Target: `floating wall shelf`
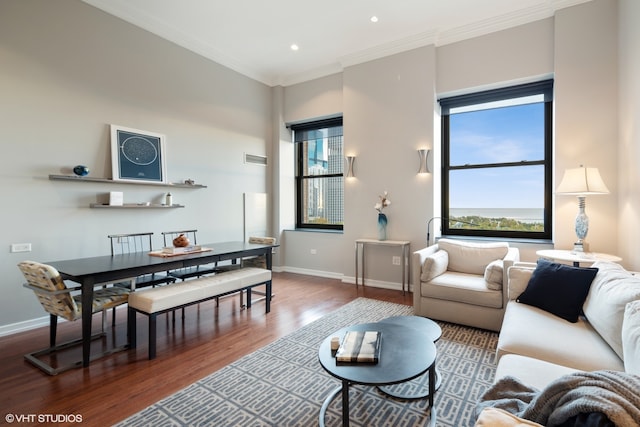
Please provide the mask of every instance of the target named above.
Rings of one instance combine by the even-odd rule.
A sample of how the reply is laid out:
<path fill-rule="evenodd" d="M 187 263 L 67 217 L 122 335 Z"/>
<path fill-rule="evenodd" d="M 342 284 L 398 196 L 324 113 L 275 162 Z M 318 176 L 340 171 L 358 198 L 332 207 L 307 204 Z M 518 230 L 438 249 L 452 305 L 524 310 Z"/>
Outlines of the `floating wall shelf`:
<path fill-rule="evenodd" d="M 58 180 L 78 182 L 90 182 L 97 183 L 137 185 L 145 185 L 176 188 L 191 188 L 195 189 L 208 187 L 205 185 L 197 184 L 175 183 L 163 183 L 139 181 L 134 182 L 128 181 L 119 181 L 107 178 L 103 178 L 83 177 L 71 175 L 49 175 L 49 180 Z M 147 205 L 142 207 L 148 207 Z"/>
<path fill-rule="evenodd" d="M 129 209 L 133 208 L 138 209 L 164 209 L 183 208 L 186 206 L 176 204 L 170 205 L 152 204 L 148 205 L 144 204 L 135 204 L 113 205 L 94 203 L 90 204 L 90 208 L 97 208 L 120 209 Z"/>

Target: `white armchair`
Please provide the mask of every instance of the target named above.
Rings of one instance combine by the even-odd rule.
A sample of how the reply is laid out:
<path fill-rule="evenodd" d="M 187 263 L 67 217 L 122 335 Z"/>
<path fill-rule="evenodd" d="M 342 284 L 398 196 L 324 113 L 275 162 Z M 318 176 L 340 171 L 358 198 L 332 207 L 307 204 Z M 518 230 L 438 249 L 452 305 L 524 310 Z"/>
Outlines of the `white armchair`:
<path fill-rule="evenodd" d="M 517 248 L 510 248 L 507 242 L 479 243 L 447 239 L 440 239 L 438 243 L 413 253 L 412 264 L 412 275 L 414 306 L 415 314 L 433 319 L 439 320 L 496 331 L 500 330 L 508 298 L 507 289 L 507 268 L 519 260 L 519 252 Z"/>

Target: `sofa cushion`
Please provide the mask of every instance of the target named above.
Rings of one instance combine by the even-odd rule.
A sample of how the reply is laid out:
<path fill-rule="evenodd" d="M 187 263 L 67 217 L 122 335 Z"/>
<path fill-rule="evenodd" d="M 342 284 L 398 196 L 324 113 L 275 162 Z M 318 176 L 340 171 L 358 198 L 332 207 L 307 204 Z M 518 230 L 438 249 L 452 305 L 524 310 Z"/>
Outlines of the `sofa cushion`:
<path fill-rule="evenodd" d="M 453 272 L 447 271 L 447 272 L 434 278 L 430 281 L 421 283 L 420 288 L 421 296 L 423 297 L 439 299 L 499 309 L 503 307 L 502 296 L 502 292 L 488 289 L 483 276 Z"/>
<path fill-rule="evenodd" d="M 494 379 L 494 383 L 503 378 L 508 376 L 516 378 L 528 386 L 541 390 L 548 386 L 552 382 L 558 378 L 572 373 L 581 372 L 579 370 L 533 358 L 514 354 L 506 354 L 499 359 Z"/>
<path fill-rule="evenodd" d="M 577 322 L 593 279 L 598 271 L 598 268 L 581 268 L 555 263 L 541 259 L 533 273 L 526 289 L 517 299 L 518 302 L 534 306 L 542 309 L 573 323 Z"/>
<path fill-rule="evenodd" d="M 623 357 L 621 332 L 626 304 L 632 301 L 640 299 L 640 278 L 633 275 L 618 264 L 609 262 L 597 262 L 592 265 L 600 269 L 591 286 L 590 291 L 583 308 L 585 315 L 594 328 L 609 344 L 619 356 Z"/>
<path fill-rule="evenodd" d="M 587 371 L 606 369 L 624 371 L 624 365 L 622 360 L 591 326 L 584 317 L 580 317 L 577 323 L 571 323 L 538 308 L 513 301 L 508 301 L 503 322 L 498 341 L 497 352 L 498 358 L 505 354 L 516 354 L 534 358 L 576 369 Z"/>
<path fill-rule="evenodd" d="M 510 246 L 505 242 L 480 243 L 461 241 L 457 241 L 449 239 L 440 239 L 438 242 L 439 249 L 447 251 L 449 256 L 448 269 L 450 271 L 472 274 L 483 275 L 486 267 L 489 263 L 495 260 L 504 258 L 508 252 Z"/>
<path fill-rule="evenodd" d="M 427 282 L 438 276 L 442 274 L 447 270 L 448 262 L 448 253 L 443 250 L 438 250 L 438 251 L 426 257 L 423 263 L 421 275 L 421 281 Z"/>
<path fill-rule="evenodd" d="M 635 375 L 640 375 L 640 300 L 629 302 L 626 306 L 622 328 L 622 343 L 624 359 L 625 371 Z"/>
<path fill-rule="evenodd" d="M 490 263 L 487 266 L 484 273 L 484 279 L 488 288 L 494 290 L 501 290 L 503 285 L 503 277 L 504 273 L 503 266 L 504 262 L 501 258 L 500 260 L 495 260 Z"/>

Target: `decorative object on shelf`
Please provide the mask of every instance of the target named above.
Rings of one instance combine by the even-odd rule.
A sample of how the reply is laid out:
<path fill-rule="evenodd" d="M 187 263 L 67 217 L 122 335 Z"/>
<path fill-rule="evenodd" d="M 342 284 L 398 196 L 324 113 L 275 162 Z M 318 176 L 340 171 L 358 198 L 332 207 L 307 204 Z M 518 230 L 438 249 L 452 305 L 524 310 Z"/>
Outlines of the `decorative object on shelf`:
<path fill-rule="evenodd" d="M 417 173 L 420 174 L 427 174 L 431 172 L 429 167 L 428 162 L 430 151 L 431 150 L 425 149 L 418 149 L 419 161 L 419 169 Z"/>
<path fill-rule="evenodd" d="M 86 176 L 89 174 L 90 170 L 87 166 L 82 165 L 78 165 L 73 168 L 74 175 L 81 176 L 81 177 Z"/>
<path fill-rule="evenodd" d="M 180 235 L 173 239 L 173 243 L 174 247 L 187 247 L 190 245 L 190 241 L 185 234 L 180 234 Z"/>
<path fill-rule="evenodd" d="M 184 184 L 189 185 L 195 185 L 195 181 L 191 179 L 188 179 L 184 181 Z"/>
<path fill-rule="evenodd" d="M 356 156 L 346 156 L 347 164 L 347 172 L 346 177 L 348 178 L 355 177 L 354 164 Z"/>
<path fill-rule="evenodd" d="M 109 205 L 112 206 L 123 206 L 123 192 L 120 192 L 114 191 L 109 193 Z"/>
<path fill-rule="evenodd" d="M 165 203 L 167 206 L 171 206 L 173 205 L 173 201 L 171 193 L 170 192 L 166 194 L 166 198 Z"/>
<path fill-rule="evenodd" d="M 386 215 L 382 212 L 384 208 L 391 204 L 390 200 L 387 197 L 389 192 L 385 191 L 383 195 L 379 197 L 379 202 L 375 204 L 375 208 L 378 212 L 378 240 L 383 241 L 387 239 L 386 231 L 388 220 Z"/>
<path fill-rule="evenodd" d="M 148 181 L 162 183 L 167 183 L 166 172 L 165 145 L 165 135 L 115 125 L 111 125 L 111 144 L 113 181 Z"/>
<path fill-rule="evenodd" d="M 597 168 L 586 168 L 580 165 L 580 167 L 566 170 L 562 180 L 556 191 L 557 194 L 568 195 L 574 195 L 578 196 L 579 210 L 575 220 L 575 230 L 578 240 L 574 245 L 574 252 L 588 252 L 588 246 L 584 240 L 588 232 L 589 221 L 585 211 L 585 199 L 587 195 L 593 195 L 608 194 L 609 192 L 601 177 Z"/>

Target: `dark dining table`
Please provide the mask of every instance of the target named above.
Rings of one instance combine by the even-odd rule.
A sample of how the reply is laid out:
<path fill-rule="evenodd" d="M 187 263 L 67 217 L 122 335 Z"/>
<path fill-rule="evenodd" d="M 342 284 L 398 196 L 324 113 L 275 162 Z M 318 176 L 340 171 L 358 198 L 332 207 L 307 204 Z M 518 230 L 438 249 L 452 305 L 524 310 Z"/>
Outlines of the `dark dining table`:
<path fill-rule="evenodd" d="M 228 260 L 234 261 L 244 257 L 265 255 L 268 270 L 272 268 L 272 250 L 280 245 L 272 244 L 257 244 L 238 241 L 220 242 L 199 245 L 205 250 L 180 255 L 164 256 L 154 256 L 147 252 L 136 252 L 128 254 L 101 256 L 46 262 L 58 270 L 64 280 L 72 281 L 80 284 L 82 307 L 92 307 L 94 286 L 106 283 L 110 283 L 146 274 L 165 271 Z M 92 319 L 92 310 L 82 310 L 82 366 L 86 367 L 90 364 Z"/>

